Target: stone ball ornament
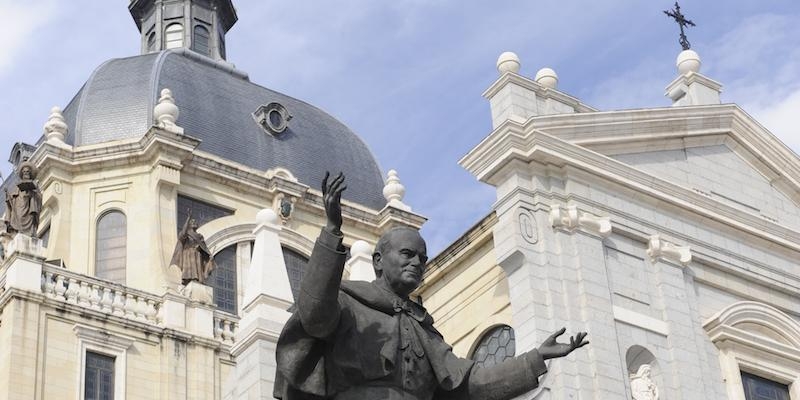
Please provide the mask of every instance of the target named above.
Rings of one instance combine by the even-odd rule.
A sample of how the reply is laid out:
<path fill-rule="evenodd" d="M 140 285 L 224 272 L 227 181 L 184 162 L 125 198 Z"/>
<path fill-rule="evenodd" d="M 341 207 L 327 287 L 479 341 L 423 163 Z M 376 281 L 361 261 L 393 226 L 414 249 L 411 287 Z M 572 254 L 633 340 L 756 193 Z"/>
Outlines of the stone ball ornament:
<path fill-rule="evenodd" d="M 164 88 L 161 92 L 161 95 L 154 109 L 154 116 L 158 123 L 169 126 L 170 125 L 174 125 L 179 115 L 179 110 L 172 95 L 171 89 Z"/>
<path fill-rule="evenodd" d="M 360 240 L 356 240 L 352 245 L 350 249 L 351 255 L 352 256 L 362 255 L 367 257 L 371 257 L 373 248 L 366 241 Z"/>
<path fill-rule="evenodd" d="M 686 74 L 689 72 L 699 73 L 701 65 L 701 60 L 699 56 L 695 51 L 691 50 L 683 50 L 678 56 L 676 61 L 676 65 L 678 70 L 680 74 Z"/>
<path fill-rule="evenodd" d="M 537 72 L 535 76 L 535 80 L 543 86 L 548 88 L 555 89 L 557 86 L 558 80 L 558 76 L 554 70 L 546 67 L 541 69 Z"/>
<path fill-rule="evenodd" d="M 519 73 L 520 67 L 520 62 L 519 58 L 515 53 L 511 52 L 503 52 L 499 57 L 497 61 L 497 67 L 498 71 L 501 75 L 507 72 L 515 73 Z"/>
<path fill-rule="evenodd" d="M 256 217 L 256 221 L 258 225 L 266 224 L 270 225 L 274 225 L 279 223 L 279 218 L 277 214 L 271 209 L 263 209 L 257 213 Z"/>

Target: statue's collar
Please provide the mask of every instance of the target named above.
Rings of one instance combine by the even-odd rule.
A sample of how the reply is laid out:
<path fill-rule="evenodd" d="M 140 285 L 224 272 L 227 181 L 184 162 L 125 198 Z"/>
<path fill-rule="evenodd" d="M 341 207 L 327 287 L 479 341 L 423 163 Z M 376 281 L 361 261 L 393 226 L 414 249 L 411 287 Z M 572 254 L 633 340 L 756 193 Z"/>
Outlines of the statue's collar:
<path fill-rule="evenodd" d="M 390 315 L 394 315 L 403 312 L 421 323 L 426 323 L 432 325 L 433 319 L 422 306 L 408 299 L 401 298 L 396 294 L 385 288 L 378 285 L 373 282 L 355 281 L 342 281 L 341 290 L 369 307 Z"/>

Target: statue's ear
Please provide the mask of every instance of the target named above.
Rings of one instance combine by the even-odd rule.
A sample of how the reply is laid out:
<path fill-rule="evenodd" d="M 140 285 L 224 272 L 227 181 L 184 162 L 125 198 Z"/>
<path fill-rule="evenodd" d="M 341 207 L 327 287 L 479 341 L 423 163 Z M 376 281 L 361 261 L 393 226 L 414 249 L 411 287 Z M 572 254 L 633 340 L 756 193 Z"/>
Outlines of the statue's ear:
<path fill-rule="evenodd" d="M 382 257 L 380 253 L 376 251 L 376 252 L 373 253 L 372 258 L 373 266 L 376 271 L 381 270 L 382 270 L 381 263 L 380 265 Z"/>

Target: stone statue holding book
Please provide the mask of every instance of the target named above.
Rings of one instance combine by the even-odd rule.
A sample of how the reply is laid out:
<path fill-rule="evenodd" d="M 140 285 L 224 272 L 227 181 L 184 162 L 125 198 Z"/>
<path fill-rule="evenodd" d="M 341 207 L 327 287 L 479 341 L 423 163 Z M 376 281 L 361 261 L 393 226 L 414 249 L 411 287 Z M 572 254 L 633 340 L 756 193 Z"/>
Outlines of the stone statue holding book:
<path fill-rule="evenodd" d="M 7 232 L 12 235 L 19 233 L 32 237 L 36 237 L 39 223 L 39 217 L 42 210 L 42 194 L 35 180 L 38 172 L 32 163 L 26 161 L 19 165 L 18 175 L 19 179 L 17 183 L 11 190 L 5 189 L 5 200 L 6 210 L 4 219 Z"/>

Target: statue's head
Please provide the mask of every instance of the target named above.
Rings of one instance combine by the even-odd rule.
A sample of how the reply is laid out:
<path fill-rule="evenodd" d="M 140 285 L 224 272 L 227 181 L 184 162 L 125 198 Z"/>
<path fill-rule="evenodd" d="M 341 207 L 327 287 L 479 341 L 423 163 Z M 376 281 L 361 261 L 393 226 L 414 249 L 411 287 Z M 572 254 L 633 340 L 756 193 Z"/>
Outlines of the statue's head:
<path fill-rule="evenodd" d="M 25 180 L 32 180 L 36 178 L 36 169 L 32 163 L 26 161 L 21 164 L 19 170 L 19 175 L 20 179 Z"/>
<path fill-rule="evenodd" d="M 378 241 L 373 257 L 373 266 L 375 270 L 377 280 L 393 290 L 397 294 L 403 297 L 407 296 L 421 284 L 427 258 L 426 244 L 417 230 L 406 227 L 395 227 L 386 232 Z"/>
<path fill-rule="evenodd" d="M 197 219 L 191 218 L 189 221 L 189 228 L 193 229 L 197 229 L 198 228 L 198 224 L 196 220 Z"/>
<path fill-rule="evenodd" d="M 639 367 L 639 368 L 637 372 L 637 375 L 643 377 L 650 377 L 651 375 L 651 366 L 648 364 L 644 364 Z"/>

